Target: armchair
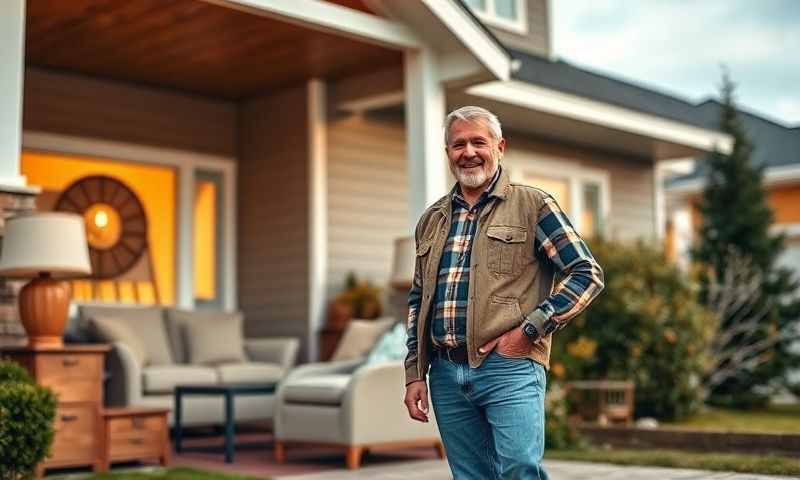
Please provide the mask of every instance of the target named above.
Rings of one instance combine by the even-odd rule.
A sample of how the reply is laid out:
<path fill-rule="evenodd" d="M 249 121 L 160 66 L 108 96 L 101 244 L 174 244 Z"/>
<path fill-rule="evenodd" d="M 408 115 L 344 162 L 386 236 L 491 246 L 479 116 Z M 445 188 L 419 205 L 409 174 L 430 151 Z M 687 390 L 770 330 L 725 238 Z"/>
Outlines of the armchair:
<path fill-rule="evenodd" d="M 432 409 L 429 423 L 425 424 L 411 420 L 403 403 L 404 391 L 404 368 L 402 362 L 394 361 L 369 364 L 363 359 L 336 362 L 309 364 L 294 369 L 281 384 L 276 395 L 276 407 L 274 419 L 275 453 L 276 462 L 286 462 L 288 447 L 301 444 L 334 445 L 346 448 L 346 462 L 349 469 L 358 469 L 365 450 L 405 448 L 419 446 L 432 446 L 444 458 L 444 453 Z"/>

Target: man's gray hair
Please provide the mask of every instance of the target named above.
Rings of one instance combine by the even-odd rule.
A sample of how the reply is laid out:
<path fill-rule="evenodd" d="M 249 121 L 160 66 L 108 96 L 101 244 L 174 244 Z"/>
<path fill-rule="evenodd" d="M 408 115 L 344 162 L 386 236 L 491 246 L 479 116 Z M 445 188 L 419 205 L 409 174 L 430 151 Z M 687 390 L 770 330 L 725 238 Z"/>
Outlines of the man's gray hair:
<path fill-rule="evenodd" d="M 457 120 L 467 121 L 471 122 L 476 121 L 483 121 L 489 129 L 496 141 L 502 139 L 502 130 L 501 125 L 496 115 L 481 107 L 475 106 L 463 106 L 449 113 L 446 118 L 444 127 L 445 145 L 449 143 L 450 128 L 453 122 Z"/>

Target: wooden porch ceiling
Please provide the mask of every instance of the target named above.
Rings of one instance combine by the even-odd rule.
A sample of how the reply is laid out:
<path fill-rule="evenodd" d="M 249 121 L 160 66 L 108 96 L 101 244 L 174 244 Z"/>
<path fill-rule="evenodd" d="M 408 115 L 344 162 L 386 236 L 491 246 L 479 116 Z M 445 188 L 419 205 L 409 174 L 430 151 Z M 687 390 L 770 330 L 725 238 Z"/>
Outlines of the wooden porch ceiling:
<path fill-rule="evenodd" d="M 237 100 L 302 82 L 312 76 L 331 80 L 402 64 L 401 52 L 313 30 L 197 0 L 28 0 L 26 26 L 26 64 L 175 89 L 208 96 Z M 334 3 L 372 14 L 361 0 L 332 0 Z"/>

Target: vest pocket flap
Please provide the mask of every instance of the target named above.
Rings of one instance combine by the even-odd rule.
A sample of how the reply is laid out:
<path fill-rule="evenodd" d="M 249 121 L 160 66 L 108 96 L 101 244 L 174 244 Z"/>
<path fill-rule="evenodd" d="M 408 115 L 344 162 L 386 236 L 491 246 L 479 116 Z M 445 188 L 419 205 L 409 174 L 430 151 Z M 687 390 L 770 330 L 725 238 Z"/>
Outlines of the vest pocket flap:
<path fill-rule="evenodd" d="M 526 241 L 527 237 L 527 232 L 524 227 L 504 226 L 489 226 L 487 229 L 487 236 L 494 239 L 507 243 L 522 243 Z"/>
<path fill-rule="evenodd" d="M 431 245 L 431 243 L 429 242 L 425 242 L 427 243 L 422 244 L 417 247 L 416 254 L 418 256 L 423 256 L 427 254 L 430 249 Z"/>

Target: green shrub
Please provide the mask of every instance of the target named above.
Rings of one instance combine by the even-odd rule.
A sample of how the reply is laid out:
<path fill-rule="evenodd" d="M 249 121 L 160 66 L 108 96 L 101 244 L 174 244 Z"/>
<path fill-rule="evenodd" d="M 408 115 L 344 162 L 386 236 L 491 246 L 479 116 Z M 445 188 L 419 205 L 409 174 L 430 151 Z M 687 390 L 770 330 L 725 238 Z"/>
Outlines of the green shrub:
<path fill-rule="evenodd" d="M 681 418 L 694 412 L 700 406 L 703 396 L 700 384 L 708 345 L 716 324 L 713 316 L 697 302 L 697 288 L 662 252 L 641 242 L 632 244 L 597 241 L 590 248 L 604 270 L 606 288 L 590 307 L 555 336 L 551 361 L 553 376 L 567 380 L 596 379 L 631 380 L 635 382 L 635 415 L 671 419 Z"/>
<path fill-rule="evenodd" d="M 0 361 L 0 480 L 16 480 L 33 478 L 36 466 L 49 454 L 54 435 L 54 422 L 57 402 L 56 395 L 48 388 L 35 384 L 24 369 L 11 361 Z"/>
<path fill-rule="evenodd" d="M 545 399 L 545 445 L 547 449 L 565 449 L 585 446 L 585 442 L 581 437 L 575 425 L 571 425 L 568 420 L 568 409 L 567 398 L 562 386 L 558 383 L 548 383 L 548 390 Z"/>

